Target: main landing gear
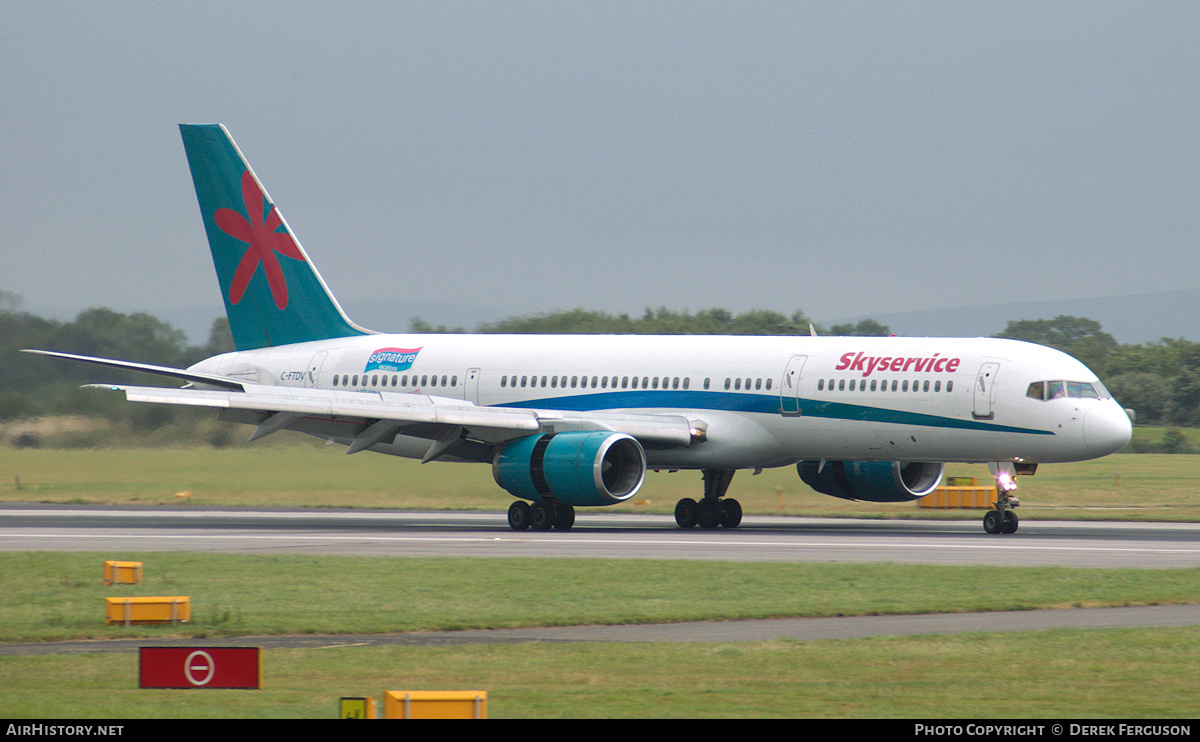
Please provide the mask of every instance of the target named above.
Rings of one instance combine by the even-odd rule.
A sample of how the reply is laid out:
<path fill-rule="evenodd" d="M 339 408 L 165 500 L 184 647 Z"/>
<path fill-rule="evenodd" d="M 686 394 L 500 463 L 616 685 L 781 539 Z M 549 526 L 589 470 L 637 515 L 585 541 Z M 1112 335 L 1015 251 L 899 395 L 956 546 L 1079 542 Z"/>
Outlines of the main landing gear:
<path fill-rule="evenodd" d="M 742 517 L 742 509 L 740 503 L 732 498 L 724 498 L 736 470 L 730 469 L 703 469 L 704 491 L 703 499 L 698 502 L 690 498 L 680 499 L 675 508 L 675 518 L 679 527 L 687 529 L 697 525 L 704 529 L 714 529 L 720 526 L 727 528 L 735 528 L 740 524 Z"/>
<path fill-rule="evenodd" d="M 1009 534 L 1017 532 L 1019 520 L 1014 510 L 1019 504 L 1018 498 L 1013 494 L 1016 489 L 1016 473 L 1012 463 L 1001 462 L 994 465 L 998 493 L 996 509 L 988 511 L 983 518 L 983 526 L 986 533 L 991 534 Z"/>
<path fill-rule="evenodd" d="M 516 531 L 520 531 L 530 528 L 536 531 L 547 531 L 553 528 L 562 531 L 568 530 L 573 526 L 575 519 L 574 508 L 568 504 L 556 502 L 541 502 L 529 503 L 519 500 L 512 503 L 508 511 L 508 521 L 510 528 Z"/>

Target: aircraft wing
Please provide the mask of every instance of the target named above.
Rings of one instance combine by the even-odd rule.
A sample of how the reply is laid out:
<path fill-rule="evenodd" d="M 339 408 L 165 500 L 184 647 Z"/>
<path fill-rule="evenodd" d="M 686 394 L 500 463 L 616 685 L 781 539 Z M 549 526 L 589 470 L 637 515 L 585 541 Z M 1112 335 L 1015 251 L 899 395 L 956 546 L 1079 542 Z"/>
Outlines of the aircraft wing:
<path fill-rule="evenodd" d="M 704 424 L 679 415 L 593 411 L 568 411 L 479 406 L 465 400 L 427 395 L 372 391 L 349 391 L 254 384 L 237 379 L 143 363 L 40 350 L 24 350 L 31 353 L 140 372 L 187 382 L 186 387 L 162 387 L 94 384 L 87 387 L 125 392 L 128 401 L 206 407 L 220 409 L 222 420 L 258 425 L 249 440 L 254 440 L 286 428 L 341 441 L 350 441 L 347 453 L 354 453 L 394 439 L 397 433 L 433 441 L 423 460 L 430 461 L 455 449 L 454 455 L 490 462 L 493 446 L 527 435 L 585 430 L 603 430 L 630 434 L 646 447 L 683 447 L 704 439 Z"/>
<path fill-rule="evenodd" d="M 576 430 L 604 430 L 627 433 L 646 445 L 657 447 L 687 446 L 702 437 L 695 424 L 682 415 L 634 414 L 590 411 L 586 412 L 479 406 L 465 400 L 425 395 L 371 391 L 350 391 L 244 384 L 245 391 L 96 384 L 88 387 L 124 392 L 129 401 L 208 407 L 223 410 L 222 419 L 259 425 L 249 440 L 254 440 L 286 428 L 342 440 L 352 439 L 346 453 L 354 453 L 393 438 L 397 433 L 433 440 L 425 461 L 439 457 L 467 440 L 474 445 L 478 458 L 490 460 L 490 446 L 528 435 Z"/>

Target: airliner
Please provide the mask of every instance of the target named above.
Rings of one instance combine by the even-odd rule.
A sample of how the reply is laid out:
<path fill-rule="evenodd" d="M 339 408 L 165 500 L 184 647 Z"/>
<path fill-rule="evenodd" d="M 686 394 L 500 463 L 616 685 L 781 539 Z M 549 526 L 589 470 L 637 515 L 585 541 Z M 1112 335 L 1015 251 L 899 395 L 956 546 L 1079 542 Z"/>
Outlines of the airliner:
<path fill-rule="evenodd" d="M 982 521 L 988 534 L 1017 531 L 1015 476 L 1034 474 L 1038 465 L 1100 458 L 1123 448 L 1131 438 L 1131 419 L 1086 365 L 1055 349 L 1008 339 L 798 336 L 722 336 L 379 334 L 349 320 L 223 124 L 181 126 L 181 133 L 236 349 L 182 369 L 45 350 L 31 352 L 168 377 L 183 386 L 92 385 L 124 393 L 128 401 L 216 408 L 220 419 L 253 425 L 252 441 L 286 428 L 346 446 L 346 454 L 370 451 L 410 458 L 490 464 L 497 485 L 514 496 L 507 519 L 512 529 L 571 529 L 577 508 L 627 503 L 642 487 L 647 470 L 699 470 L 704 488 L 675 506 L 675 519 L 680 528 L 736 528 L 742 521 L 742 506 L 726 494 L 735 471 L 795 466 L 801 481 L 826 496 L 883 503 L 912 501 L 932 493 L 950 462 L 987 463 L 996 478 L 999 499 Z"/>

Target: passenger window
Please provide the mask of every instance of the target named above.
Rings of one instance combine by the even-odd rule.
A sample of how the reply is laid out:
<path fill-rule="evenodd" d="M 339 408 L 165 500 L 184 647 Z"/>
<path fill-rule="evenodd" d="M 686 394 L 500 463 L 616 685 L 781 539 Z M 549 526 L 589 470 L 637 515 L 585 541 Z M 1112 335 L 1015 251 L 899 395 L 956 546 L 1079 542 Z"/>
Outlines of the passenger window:
<path fill-rule="evenodd" d="M 772 389 L 772 380 L 773 379 L 769 378 L 766 381 L 766 388 L 768 391 Z"/>
<path fill-rule="evenodd" d="M 689 389 L 690 385 L 690 377 L 684 377 L 682 381 L 682 388 L 685 390 Z"/>
<path fill-rule="evenodd" d="M 819 391 L 823 391 L 824 389 L 824 379 L 819 379 L 817 385 L 817 390 Z"/>

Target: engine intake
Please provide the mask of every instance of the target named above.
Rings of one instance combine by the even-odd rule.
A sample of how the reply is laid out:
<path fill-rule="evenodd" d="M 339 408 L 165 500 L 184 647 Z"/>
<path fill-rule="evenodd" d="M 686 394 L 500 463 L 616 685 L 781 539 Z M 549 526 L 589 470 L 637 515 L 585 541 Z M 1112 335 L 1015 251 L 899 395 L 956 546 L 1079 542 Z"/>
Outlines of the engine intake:
<path fill-rule="evenodd" d="M 517 497 L 534 501 L 554 500 L 575 506 L 600 506 L 616 504 L 634 496 L 644 481 L 646 469 L 646 458 L 643 448 L 637 440 L 627 434 L 604 431 L 575 431 L 563 433 L 529 436 L 508 444 L 493 460 L 493 475 L 498 485 Z"/>
<path fill-rule="evenodd" d="M 810 487 L 820 493 L 846 499 L 880 502 L 903 502 L 918 499 L 931 493 L 941 480 L 945 467 L 944 463 L 912 462 L 891 462 L 827 461 L 821 470 L 818 462 L 804 461 L 797 465 L 800 477 Z"/>

